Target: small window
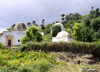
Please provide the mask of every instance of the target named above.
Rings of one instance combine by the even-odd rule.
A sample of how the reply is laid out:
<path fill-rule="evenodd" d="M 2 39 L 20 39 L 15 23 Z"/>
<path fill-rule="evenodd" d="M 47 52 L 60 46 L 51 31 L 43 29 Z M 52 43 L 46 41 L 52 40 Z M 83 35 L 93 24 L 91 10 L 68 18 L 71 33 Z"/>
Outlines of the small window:
<path fill-rule="evenodd" d="M 17 41 L 20 42 L 20 39 Z"/>

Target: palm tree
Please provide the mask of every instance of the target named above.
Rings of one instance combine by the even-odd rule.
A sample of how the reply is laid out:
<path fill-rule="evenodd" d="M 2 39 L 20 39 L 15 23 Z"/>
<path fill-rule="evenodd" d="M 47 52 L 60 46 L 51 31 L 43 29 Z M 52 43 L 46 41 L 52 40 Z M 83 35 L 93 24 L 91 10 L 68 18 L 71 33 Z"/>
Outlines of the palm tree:
<path fill-rule="evenodd" d="M 59 21 L 56 21 L 56 23 L 59 23 Z"/>
<path fill-rule="evenodd" d="M 92 5 L 92 10 L 93 12 L 93 8 L 94 8 Z"/>
<path fill-rule="evenodd" d="M 55 24 L 55 22 L 54 22 L 51 24 Z"/>
<path fill-rule="evenodd" d="M 33 19 L 32 24 L 35 25 L 36 25 L 36 23 Z"/>
<path fill-rule="evenodd" d="M 45 19 L 42 19 L 42 23 L 44 26 L 44 23 Z"/>
<path fill-rule="evenodd" d="M 66 15 L 64 14 L 60 15 L 63 17 Z"/>
<path fill-rule="evenodd" d="M 45 19 L 42 19 L 41 29 L 43 30 L 45 27 L 44 28 L 44 23 Z"/>
<path fill-rule="evenodd" d="M 75 16 L 75 20 L 79 19 L 79 17 L 83 16 L 78 13 L 75 13 L 74 16 Z"/>
<path fill-rule="evenodd" d="M 97 13 L 99 10 L 99 8 L 97 8 L 96 11 Z"/>
<path fill-rule="evenodd" d="M 69 15 L 66 15 L 65 19 L 66 18 L 67 21 L 69 19 Z"/>
<path fill-rule="evenodd" d="M 71 12 L 69 15 L 69 19 L 72 20 L 73 16 L 73 14 Z"/>
<path fill-rule="evenodd" d="M 28 21 L 27 26 L 30 27 L 31 25 L 30 21 L 29 23 Z"/>
<path fill-rule="evenodd" d="M 62 17 L 62 21 L 64 21 L 65 17 L 64 19 L 65 14 L 62 14 L 61 17 Z"/>

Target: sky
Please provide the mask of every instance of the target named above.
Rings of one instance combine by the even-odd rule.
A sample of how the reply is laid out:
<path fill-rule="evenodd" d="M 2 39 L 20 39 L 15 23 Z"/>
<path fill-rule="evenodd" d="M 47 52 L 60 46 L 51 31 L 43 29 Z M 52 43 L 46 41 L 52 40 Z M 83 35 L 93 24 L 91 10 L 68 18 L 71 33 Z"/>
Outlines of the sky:
<path fill-rule="evenodd" d="M 92 6 L 93 6 L 95 11 L 96 8 L 100 8 L 100 0 L 0 0 L 0 33 L 10 27 L 10 26 L 19 22 L 23 22 L 26 26 L 27 24 L 27 22 L 32 22 L 34 19 L 38 25 L 40 25 L 43 18 L 44 20 L 45 18 L 45 25 L 49 24 L 50 23 L 56 22 L 57 21 L 61 21 L 61 14 L 69 15 L 67 14 L 72 13 L 73 13 L 73 14 L 77 12 L 78 13 L 82 15 L 86 15 L 89 14 Z"/>

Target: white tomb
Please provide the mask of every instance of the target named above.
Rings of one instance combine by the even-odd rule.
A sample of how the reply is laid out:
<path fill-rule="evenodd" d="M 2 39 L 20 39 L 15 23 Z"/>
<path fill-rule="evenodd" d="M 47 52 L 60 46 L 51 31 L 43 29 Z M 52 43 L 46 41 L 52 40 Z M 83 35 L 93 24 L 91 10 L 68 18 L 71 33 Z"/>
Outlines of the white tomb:
<path fill-rule="evenodd" d="M 52 37 L 52 42 L 56 42 L 63 41 L 67 42 L 70 41 L 74 41 L 75 39 L 70 37 L 70 34 L 67 32 L 66 32 L 64 27 L 63 24 L 59 23 L 55 23 L 57 24 L 54 24 L 54 26 L 57 25 L 61 25 L 61 29 L 62 31 L 58 33 L 56 37 Z M 51 32 L 52 32 L 52 31 L 51 30 Z"/>
<path fill-rule="evenodd" d="M 12 46 L 21 45 L 21 39 L 24 35 L 25 37 L 25 30 L 27 29 L 25 24 L 21 22 L 18 23 L 14 25 L 12 30 L 10 31 L 2 31 L 4 32 L 0 34 L 0 42 L 5 46 Z M 42 35 L 44 35 L 44 32 L 41 32 Z"/>
<path fill-rule="evenodd" d="M 70 41 L 74 41 L 75 39 L 70 37 L 70 34 L 69 33 L 65 31 L 62 31 L 58 33 L 56 37 L 52 37 L 52 42 L 56 42 L 63 41 L 67 42 Z"/>

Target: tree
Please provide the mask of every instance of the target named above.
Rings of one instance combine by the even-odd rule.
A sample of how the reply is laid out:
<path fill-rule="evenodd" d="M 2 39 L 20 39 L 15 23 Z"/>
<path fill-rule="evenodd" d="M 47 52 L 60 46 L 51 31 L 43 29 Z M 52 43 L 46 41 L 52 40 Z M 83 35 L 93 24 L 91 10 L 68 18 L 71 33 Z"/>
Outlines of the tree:
<path fill-rule="evenodd" d="M 83 22 L 84 22 L 86 26 L 90 26 L 90 18 L 89 17 L 85 17 L 83 20 Z"/>
<path fill-rule="evenodd" d="M 72 20 L 70 21 L 64 25 L 65 28 L 67 32 L 71 33 L 72 29 L 72 28 L 75 24 L 76 23 L 78 22 Z"/>
<path fill-rule="evenodd" d="M 25 31 L 25 35 L 21 40 L 22 43 L 25 43 L 29 41 L 38 42 L 40 42 L 42 40 L 42 36 L 40 32 L 40 29 L 35 26 L 31 25 L 33 26 L 31 26 Z"/>
<path fill-rule="evenodd" d="M 45 19 L 42 19 L 41 29 L 44 30 L 45 29 L 44 24 Z"/>
<path fill-rule="evenodd" d="M 92 36 L 93 39 L 92 40 L 93 42 L 98 41 L 100 41 L 100 30 L 97 31 L 99 32 L 94 32 Z"/>
<path fill-rule="evenodd" d="M 14 28 L 15 24 L 14 24 L 11 26 L 9 26 L 11 27 L 6 29 L 9 31 L 10 31 Z"/>
<path fill-rule="evenodd" d="M 99 18 L 92 19 L 90 22 L 90 26 L 93 31 L 97 32 L 99 30 L 100 26 L 100 18 L 98 17 Z"/>
<path fill-rule="evenodd" d="M 68 29 L 66 28 L 71 28 L 72 30 L 72 28 L 75 24 L 77 22 L 72 20 L 70 21 L 64 25 L 65 28 Z"/>
<path fill-rule="evenodd" d="M 51 29 L 53 25 L 54 24 L 47 24 L 45 28 L 45 34 L 47 34 L 51 33 Z"/>
<path fill-rule="evenodd" d="M 69 20 L 69 15 L 67 15 L 65 16 L 66 20 Z"/>
<path fill-rule="evenodd" d="M 92 9 L 93 12 L 93 8 L 94 8 L 93 6 L 91 7 Z"/>
<path fill-rule="evenodd" d="M 65 17 L 64 19 L 65 14 L 62 14 L 61 17 L 62 17 L 62 21 L 64 21 Z"/>
<path fill-rule="evenodd" d="M 94 33 L 90 28 L 84 25 L 82 31 L 83 37 L 84 35 L 83 42 L 92 42 L 93 41 L 93 37 L 92 36 Z"/>
<path fill-rule="evenodd" d="M 28 21 L 27 26 L 30 27 L 31 25 L 30 21 L 29 23 Z"/>
<path fill-rule="evenodd" d="M 73 31 L 71 35 L 72 37 L 79 41 L 82 41 L 83 39 L 82 29 L 81 31 L 82 27 L 82 25 L 78 23 L 75 23 L 75 27 L 74 25 L 72 29 L 73 29 Z"/>
<path fill-rule="evenodd" d="M 74 16 L 76 21 L 77 20 L 82 18 L 82 17 L 79 13 L 75 13 Z"/>
<path fill-rule="evenodd" d="M 61 31 L 61 25 L 56 25 L 52 27 L 52 36 L 55 37 L 56 37 L 57 33 Z"/>
<path fill-rule="evenodd" d="M 7 28 L 8 31 L 11 31 L 11 28 Z"/>
<path fill-rule="evenodd" d="M 32 26 L 33 25 L 38 27 L 38 24 L 35 23 L 37 22 L 33 20 L 32 22 Z"/>

